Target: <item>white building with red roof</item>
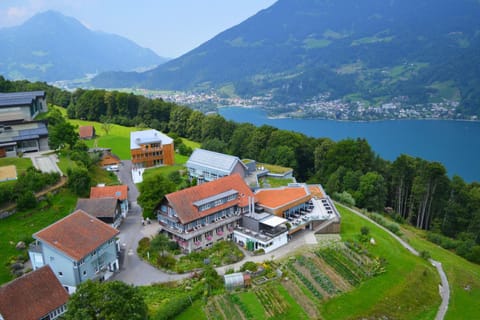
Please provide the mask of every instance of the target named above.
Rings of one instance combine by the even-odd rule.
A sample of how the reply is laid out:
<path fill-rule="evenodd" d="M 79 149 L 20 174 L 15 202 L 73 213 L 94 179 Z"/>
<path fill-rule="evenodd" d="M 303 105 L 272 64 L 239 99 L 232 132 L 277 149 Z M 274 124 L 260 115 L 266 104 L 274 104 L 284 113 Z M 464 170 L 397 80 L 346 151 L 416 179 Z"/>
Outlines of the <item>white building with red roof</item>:
<path fill-rule="evenodd" d="M 116 229 L 81 210 L 77 210 L 53 224 L 39 231 L 33 235 L 35 242 L 29 249 L 29 255 L 34 270 L 49 265 L 56 276 L 69 293 L 75 292 L 77 286 L 88 279 L 95 280 L 107 280 L 115 271 L 119 270 L 119 262 L 118 258 L 119 246 L 116 238 L 120 232 Z"/>

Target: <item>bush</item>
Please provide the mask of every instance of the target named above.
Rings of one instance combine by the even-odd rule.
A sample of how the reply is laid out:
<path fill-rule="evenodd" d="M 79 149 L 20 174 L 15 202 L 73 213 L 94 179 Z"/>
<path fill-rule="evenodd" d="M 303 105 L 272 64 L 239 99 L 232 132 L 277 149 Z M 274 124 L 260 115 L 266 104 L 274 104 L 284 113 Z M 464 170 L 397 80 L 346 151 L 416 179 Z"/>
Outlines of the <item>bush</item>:
<path fill-rule="evenodd" d="M 420 257 L 421 257 L 426 260 L 429 260 L 431 257 L 430 253 L 429 252 L 429 251 L 424 250 L 420 252 Z"/>
<path fill-rule="evenodd" d="M 443 235 L 436 233 L 432 232 L 428 232 L 427 235 L 427 240 L 440 246 L 445 249 L 449 250 L 453 250 L 457 248 L 459 246 L 460 242 L 460 241 L 452 239 Z"/>
<path fill-rule="evenodd" d="M 339 193 L 337 192 L 333 193 L 332 197 L 338 201 L 346 205 L 351 207 L 355 206 L 356 203 L 355 200 L 351 194 L 346 191 L 341 192 L 343 193 Z"/>
<path fill-rule="evenodd" d="M 240 271 L 242 271 L 243 272 L 249 270 L 247 271 L 256 272 L 258 270 L 258 266 L 255 262 L 249 261 L 248 261 L 244 263 L 240 269 Z"/>
<path fill-rule="evenodd" d="M 16 201 L 17 209 L 21 211 L 24 210 L 35 208 L 37 204 L 37 200 L 33 192 L 31 191 L 26 191 L 21 194 L 18 197 Z"/>

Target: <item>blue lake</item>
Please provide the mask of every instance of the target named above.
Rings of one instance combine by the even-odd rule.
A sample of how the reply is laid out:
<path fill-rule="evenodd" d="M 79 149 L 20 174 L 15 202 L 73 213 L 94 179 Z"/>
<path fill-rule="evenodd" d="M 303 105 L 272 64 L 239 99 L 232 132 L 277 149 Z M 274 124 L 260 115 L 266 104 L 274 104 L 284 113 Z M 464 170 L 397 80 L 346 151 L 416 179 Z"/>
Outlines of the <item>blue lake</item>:
<path fill-rule="evenodd" d="M 369 122 L 353 122 L 313 119 L 274 119 L 268 118 L 265 112 L 257 108 L 225 107 L 219 109 L 219 113 L 226 119 L 241 123 L 246 122 L 259 126 L 265 124 L 282 129 L 300 132 L 313 137 L 328 137 L 336 141 L 348 138 L 366 138 L 373 150 L 383 158 L 392 161 L 400 154 L 406 154 L 428 160 L 441 162 L 447 169 L 449 176 L 458 175 L 468 182 L 480 181 L 480 122 L 421 120 L 396 120 Z"/>

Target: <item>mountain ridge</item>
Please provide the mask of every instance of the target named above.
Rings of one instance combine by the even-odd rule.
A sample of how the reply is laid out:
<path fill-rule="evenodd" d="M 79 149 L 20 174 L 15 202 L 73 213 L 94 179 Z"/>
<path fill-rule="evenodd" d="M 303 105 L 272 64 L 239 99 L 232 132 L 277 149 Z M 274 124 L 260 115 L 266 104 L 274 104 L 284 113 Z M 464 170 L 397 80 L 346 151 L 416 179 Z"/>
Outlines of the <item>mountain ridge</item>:
<path fill-rule="evenodd" d="M 77 79 L 89 74 L 111 70 L 131 70 L 144 67 L 153 67 L 166 61 L 168 59 L 160 57 L 150 49 L 140 47 L 132 41 L 120 36 L 99 31 L 92 31 L 74 18 L 66 16 L 56 11 L 45 11 L 34 16 L 21 25 L 13 27 L 0 29 L 0 73 L 9 78 L 48 81 Z"/>
<path fill-rule="evenodd" d="M 361 101 L 368 101 L 372 104 L 384 103 L 408 97 L 410 105 L 451 99 L 433 87 L 447 84 L 437 82 L 453 79 L 449 89 L 473 93 L 469 95 L 462 95 L 459 101 L 463 105 L 473 105 L 480 100 L 480 91 L 475 88 L 480 72 L 472 61 L 461 61 L 457 70 L 449 70 L 450 75 L 440 74 L 437 69 L 448 61 L 456 61 L 469 50 L 479 50 L 480 28 L 480 2 L 471 0 L 454 1 L 450 0 L 391 1 L 371 0 L 359 2 L 352 0 L 280 0 L 268 8 L 263 10 L 236 26 L 226 30 L 193 50 L 178 58 L 147 72 L 134 74 L 124 73 L 120 75 L 113 73 L 100 75 L 91 82 L 97 87 L 122 87 L 122 84 L 153 89 L 188 90 L 220 89 L 232 84 L 236 94 L 243 97 L 270 94 L 278 101 L 288 102 L 304 102 L 324 93 L 333 100 L 359 96 Z M 468 80 L 458 80 L 465 70 L 475 71 Z M 464 108 L 463 112 L 480 115 L 479 108 Z"/>

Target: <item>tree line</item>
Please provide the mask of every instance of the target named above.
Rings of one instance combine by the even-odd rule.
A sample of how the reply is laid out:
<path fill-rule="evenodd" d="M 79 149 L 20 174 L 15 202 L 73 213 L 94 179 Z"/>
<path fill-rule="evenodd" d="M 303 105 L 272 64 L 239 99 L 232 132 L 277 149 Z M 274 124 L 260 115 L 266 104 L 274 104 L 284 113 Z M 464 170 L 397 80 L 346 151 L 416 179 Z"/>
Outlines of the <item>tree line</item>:
<path fill-rule="evenodd" d="M 455 248 L 462 245 L 467 247 L 463 256 L 480 263 L 480 182 L 467 183 L 459 176 L 449 177 L 443 164 L 401 154 L 392 162 L 381 158 L 372 149 L 365 139 L 347 139 L 336 142 L 328 138 L 313 138 L 300 133 L 282 130 L 266 125 L 258 127 L 251 124 L 229 121 L 217 114 L 205 114 L 187 107 L 118 91 L 90 90 L 80 89 L 70 94 L 67 105 L 68 117 L 133 126 L 150 127 L 172 135 L 176 135 L 200 142 L 203 148 L 259 161 L 293 168 L 298 181 L 321 184 L 332 197 L 370 211 L 386 212 L 399 222 L 406 222 L 439 236 L 436 242 L 442 245 L 445 236 L 455 239 Z M 61 97 L 65 95 L 56 93 L 54 97 Z"/>

